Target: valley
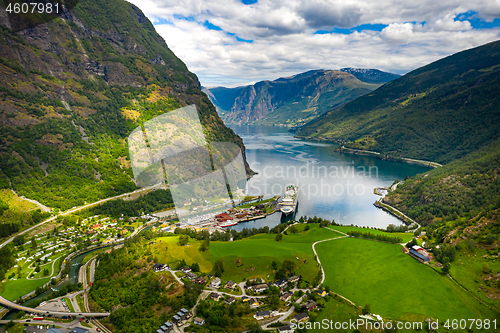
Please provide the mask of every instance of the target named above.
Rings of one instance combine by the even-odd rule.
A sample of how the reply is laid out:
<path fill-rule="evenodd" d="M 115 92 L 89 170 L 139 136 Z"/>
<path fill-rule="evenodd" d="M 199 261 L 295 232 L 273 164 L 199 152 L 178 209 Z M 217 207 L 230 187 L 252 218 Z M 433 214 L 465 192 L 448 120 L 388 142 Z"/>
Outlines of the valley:
<path fill-rule="evenodd" d="M 488 21 L 490 37 L 467 43 L 456 38 L 461 51 L 451 54 L 451 48 L 422 56 L 427 45 L 407 58 L 412 45 L 394 34 L 407 29 L 422 35 L 435 28 L 436 35 L 474 33 L 481 13 L 474 11 L 448 18 L 455 29 L 443 28 L 443 21 L 363 24 L 346 29 L 310 22 L 311 12 L 305 7 L 272 26 L 248 14 L 264 5 L 261 1 L 225 4 L 224 10 L 240 9 L 243 18 L 228 29 L 229 14 L 215 19 L 204 1 L 194 6 L 155 1 L 142 4 L 116 0 L 80 0 L 44 23 L 38 22 L 24 30 L 15 28 L 19 23 L 0 2 L 0 303 L 0 332 L 64 333 L 305 332 L 496 332 L 500 327 L 500 71 L 500 44 L 496 18 Z M 298 53 L 287 54 L 283 41 L 298 38 L 298 30 L 306 28 L 309 38 L 294 45 Z M 293 213 L 281 214 L 279 204 L 293 184 Z M 364 44 L 360 56 L 345 56 L 345 47 L 359 45 Z M 273 36 L 272 58 L 262 42 Z M 254 30 L 241 28 L 247 19 L 258 23 Z M 307 57 L 298 50 L 302 42 L 309 48 Z M 463 32 L 455 27 L 469 21 L 473 22 Z M 204 85 L 226 79 L 227 86 Z M 338 53 L 324 47 L 327 43 L 335 43 Z M 343 327 L 349 321 L 362 325 Z M 254 82 L 235 87 L 234 82 Z M 327 53 L 324 63 L 315 60 Z M 386 58 L 380 56 L 381 40 Z M 202 13 L 190 15 L 196 6 Z M 208 50 L 197 46 L 210 42 Z M 189 55 L 182 61 L 176 54 Z"/>

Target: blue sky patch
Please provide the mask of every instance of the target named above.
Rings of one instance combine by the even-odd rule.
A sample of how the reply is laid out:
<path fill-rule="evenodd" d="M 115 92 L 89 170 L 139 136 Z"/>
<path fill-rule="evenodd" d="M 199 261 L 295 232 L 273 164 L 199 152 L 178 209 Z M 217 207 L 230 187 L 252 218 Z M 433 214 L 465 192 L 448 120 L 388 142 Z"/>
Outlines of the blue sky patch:
<path fill-rule="evenodd" d="M 355 31 L 360 32 L 364 30 L 381 31 L 388 25 L 384 24 L 363 24 L 349 29 L 338 28 L 336 27 L 330 30 L 318 30 L 314 33 L 317 34 L 328 34 L 332 33 L 345 34 L 350 34 L 354 32 Z"/>
<path fill-rule="evenodd" d="M 221 31 L 222 29 L 218 26 L 215 25 L 211 23 L 208 20 L 204 22 L 203 25 L 204 26 L 208 29 L 210 30 L 214 30 Z"/>

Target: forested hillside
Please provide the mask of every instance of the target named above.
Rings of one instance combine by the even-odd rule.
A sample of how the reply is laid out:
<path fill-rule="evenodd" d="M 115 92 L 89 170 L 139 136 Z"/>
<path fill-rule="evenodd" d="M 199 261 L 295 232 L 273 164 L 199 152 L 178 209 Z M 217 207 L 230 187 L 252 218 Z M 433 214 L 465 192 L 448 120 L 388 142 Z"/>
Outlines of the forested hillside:
<path fill-rule="evenodd" d="M 477 150 L 499 138 L 498 124 L 500 124 L 500 42 L 494 42 L 489 44 L 455 54 L 413 71 L 400 78 L 388 83 L 371 93 L 363 96 L 341 107 L 332 110 L 303 127 L 297 136 L 320 141 L 339 142 L 347 147 L 378 151 L 391 157 L 408 157 L 446 163 Z"/>
<path fill-rule="evenodd" d="M 142 123 L 164 112 L 195 103 L 208 140 L 234 142 L 244 148 L 241 139 L 223 124 L 211 102 L 201 90 L 198 80 L 170 50 L 149 21 L 138 8 L 122 0 L 82 0 L 73 10 L 50 22 L 18 33 L 11 30 L 4 14 L 0 17 L 0 188 L 13 188 L 21 195 L 37 200 L 48 206 L 64 209 L 136 189 L 128 155 L 127 138 L 131 131 Z"/>

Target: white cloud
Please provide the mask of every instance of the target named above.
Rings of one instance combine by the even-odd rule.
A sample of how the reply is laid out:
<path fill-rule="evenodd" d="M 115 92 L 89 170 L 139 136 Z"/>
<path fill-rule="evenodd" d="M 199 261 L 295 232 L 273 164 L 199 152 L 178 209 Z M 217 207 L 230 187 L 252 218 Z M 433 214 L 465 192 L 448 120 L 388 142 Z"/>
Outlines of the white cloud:
<path fill-rule="evenodd" d="M 261 0 L 251 5 L 245 5 L 236 0 L 131 0 L 154 22 L 170 22 L 156 25 L 156 29 L 176 55 L 186 63 L 191 71 L 196 73 L 203 85 L 224 85 L 233 86 L 250 82 L 292 75 L 311 69 L 335 69 L 345 67 L 375 68 L 398 73 L 404 73 L 450 54 L 499 39 L 500 28 L 488 29 L 473 29 L 471 23 L 457 14 L 476 11 L 476 17 L 491 21 L 496 17 L 500 17 L 500 0 L 481 0 L 473 2 L 462 0 L 424 0 L 417 2 L 402 0 L 369 1 L 365 0 Z M 364 24 L 383 24 L 388 25 L 381 31 L 365 30 L 348 34 L 333 33 L 325 34 L 313 34 L 317 29 L 330 30 L 334 28 L 351 28 Z M 207 21 L 223 30 L 211 30 L 203 25 Z M 254 42 L 250 43 L 238 41 L 236 37 Z"/>

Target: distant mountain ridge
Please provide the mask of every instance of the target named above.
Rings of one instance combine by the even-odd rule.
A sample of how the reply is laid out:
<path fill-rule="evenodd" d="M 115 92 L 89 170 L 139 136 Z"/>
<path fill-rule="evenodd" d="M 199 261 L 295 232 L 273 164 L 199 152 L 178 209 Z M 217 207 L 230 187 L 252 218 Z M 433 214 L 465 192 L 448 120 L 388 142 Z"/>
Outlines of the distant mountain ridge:
<path fill-rule="evenodd" d="M 352 74 L 361 81 L 368 83 L 383 84 L 392 81 L 402 76 L 400 75 L 381 71 L 377 69 L 352 68 L 351 68 L 343 68 L 339 70 L 345 72 Z"/>
<path fill-rule="evenodd" d="M 253 85 L 243 86 L 234 88 L 216 87 L 203 89 L 218 109 L 219 114 L 226 124 L 261 124 L 266 125 L 299 126 L 311 120 L 332 108 L 336 107 L 374 90 L 382 84 L 399 76 L 395 74 L 387 73 L 378 70 L 370 69 L 365 70 L 348 68 L 341 70 L 313 70 L 288 77 L 280 78 L 273 81 L 260 81 Z"/>
<path fill-rule="evenodd" d="M 386 84 L 373 92 L 326 113 L 304 126 L 298 134 L 299 137 L 322 141 L 339 142 L 347 147 L 377 151 L 386 155 L 430 160 L 441 163 L 446 163 L 479 149 L 499 138 L 500 110 L 500 42 L 498 41 L 460 52 L 422 67 Z"/>

